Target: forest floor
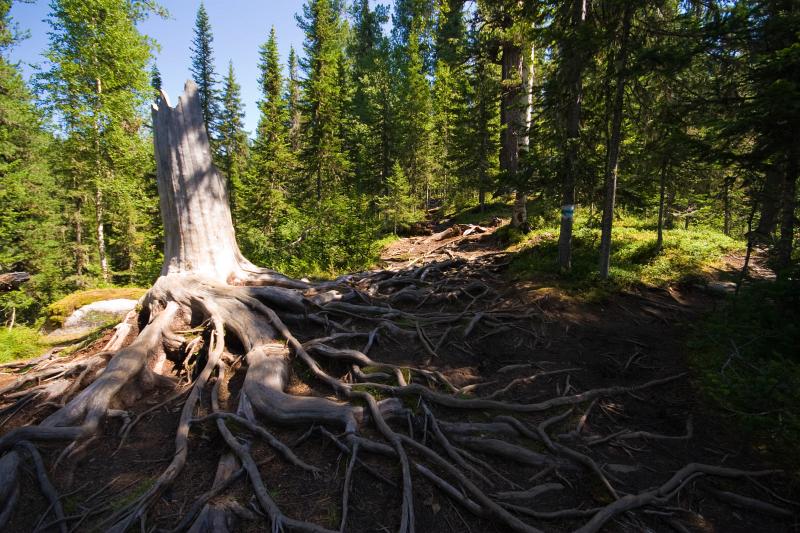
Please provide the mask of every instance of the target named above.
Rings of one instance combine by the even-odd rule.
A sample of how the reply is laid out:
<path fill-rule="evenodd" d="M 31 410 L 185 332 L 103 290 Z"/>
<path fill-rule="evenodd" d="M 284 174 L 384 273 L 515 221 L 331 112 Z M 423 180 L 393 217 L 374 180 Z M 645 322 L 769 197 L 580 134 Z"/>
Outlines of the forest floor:
<path fill-rule="evenodd" d="M 491 293 L 487 309 L 523 314 L 521 319 L 505 323 L 479 318 L 452 325 L 433 326 L 420 334 L 428 343 L 380 341 L 369 355 L 375 359 L 439 370 L 465 395 L 481 397 L 493 394 L 508 402 L 530 403 L 607 386 L 630 386 L 676 374 L 682 377 L 659 386 L 582 403 L 569 417 L 555 425 L 552 434 L 579 432 L 588 442 L 629 430 L 650 432 L 655 438 L 612 438 L 591 445 L 592 456 L 612 483 L 622 492 L 633 493 L 661 485 L 687 463 L 704 463 L 742 469 L 784 468 L 786 473 L 755 480 L 700 477 L 690 482 L 668 510 L 648 508 L 623 514 L 607 524 L 604 531 L 700 531 L 705 532 L 800 531 L 798 469 L 757 452 L 731 423 L 729 415 L 705 402 L 691 374 L 686 343 L 697 320 L 720 304 L 719 296 L 696 285 L 626 289 L 597 300 L 582 299 L 547 280 L 514 280 L 507 273 L 511 257 L 498 243 L 494 228 L 442 227 L 432 236 L 403 238 L 390 244 L 382 254 L 382 269 L 399 270 L 440 262 L 444 279 L 452 277 L 453 300 L 396 305 L 417 312 L 465 309 L 476 304 L 478 293 Z M 68 515 L 82 515 L 82 523 L 70 522 L 70 530 L 88 531 L 99 525 L 93 516 L 124 505 L 146 490 L 172 457 L 178 402 L 151 412 L 133 431 L 118 452 L 120 420 L 105 421 L 104 433 L 78 467 L 60 467 L 53 476 Z M 341 517 L 341 490 L 348 458 L 323 438 L 302 438 L 307 428 L 283 428 L 270 424 L 269 429 L 286 442 L 295 443 L 296 454 L 324 471 L 318 480 L 284 463 L 260 442 L 253 443 L 253 452 L 273 496 L 287 515 L 336 528 Z M 609 504 L 611 500 L 601 484 L 557 469 L 530 481 L 547 469 L 496 456 L 482 456 L 497 472 L 497 478 L 526 487 L 548 480 L 562 487 L 516 503 L 540 511 L 572 507 L 582 509 Z M 196 497 L 211 486 L 223 441 L 209 424 L 193 429 L 187 469 L 148 515 L 147 527 L 173 528 Z M 399 491 L 359 466 L 354 472 L 347 532 L 392 531 L 398 527 Z M 415 484 L 416 528 L 422 532 L 483 532 L 506 531 L 494 521 L 475 517 L 425 481 Z M 32 531 L 47 507 L 31 476 L 23 476 L 21 505 L 8 531 Z M 742 494 L 792 511 L 789 519 L 730 502 L 727 492 Z M 497 413 L 436 408 L 437 418 L 454 422 L 489 422 Z M 223 498 L 239 507 L 240 514 L 255 517 L 249 487 L 239 480 Z M 529 519 L 544 531 L 572 531 L 587 518 Z M 363 460 L 391 481 L 399 479 L 396 464 L 368 455 Z M 48 414 L 48 407 L 22 412 L 2 426 L 2 432 Z M 143 398 L 129 409 L 134 415 L 160 403 L 172 393 L 165 391 Z M 238 531 L 264 531 L 263 519 L 241 521 Z M 44 444 L 40 447 L 49 465 L 58 456 L 60 445 Z M 235 376 L 223 392 L 223 401 L 231 402 L 241 384 Z M 517 414 L 518 419 L 536 426 L 548 413 Z M 298 394 L 328 394 L 323 388 L 292 391 Z M 535 452 L 538 445 L 511 439 Z M 0 374 L 0 386 L 15 376 Z M 103 338 L 83 352 L 97 351 Z M 310 328 L 300 335 L 319 336 Z"/>

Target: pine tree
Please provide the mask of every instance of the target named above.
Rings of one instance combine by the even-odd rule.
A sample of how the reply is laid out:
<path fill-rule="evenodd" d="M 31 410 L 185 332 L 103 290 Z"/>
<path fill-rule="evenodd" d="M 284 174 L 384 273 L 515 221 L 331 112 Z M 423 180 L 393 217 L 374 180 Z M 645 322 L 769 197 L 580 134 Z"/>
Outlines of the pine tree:
<path fill-rule="evenodd" d="M 303 15 L 298 17 L 298 24 L 305 33 L 304 50 L 307 58 L 300 63 L 307 75 L 303 83 L 304 95 L 304 113 L 307 118 L 304 124 L 304 149 L 302 158 L 306 174 L 312 181 L 306 189 L 320 202 L 324 194 L 342 183 L 349 171 L 349 162 L 343 150 L 344 140 L 341 135 L 341 105 L 342 88 L 338 85 L 341 81 L 340 62 L 344 49 L 345 26 L 342 20 L 342 6 L 338 0 L 310 0 L 303 6 Z"/>
<path fill-rule="evenodd" d="M 203 115 L 207 131 L 213 147 L 217 136 L 217 128 L 219 117 L 219 102 L 218 79 L 215 71 L 212 46 L 213 36 L 208 14 L 202 1 L 197 12 L 195 24 L 193 41 L 190 49 L 192 53 L 190 71 L 198 87 Z"/>
<path fill-rule="evenodd" d="M 433 151 L 432 133 L 433 133 L 431 89 L 428 79 L 424 52 L 425 46 L 424 40 L 426 22 L 420 14 L 411 19 L 411 27 L 407 33 L 408 39 L 402 46 L 400 52 L 398 108 L 403 110 L 398 122 L 399 152 L 399 160 L 408 178 L 415 195 L 427 205 L 431 198 L 432 191 Z"/>
<path fill-rule="evenodd" d="M 162 88 L 162 79 L 160 71 L 157 65 L 154 61 L 150 71 L 150 84 L 153 90 L 153 97 L 155 102 L 159 102 L 158 101 L 160 97 L 160 92 Z"/>
<path fill-rule="evenodd" d="M 6 51 L 18 41 L 8 22 L 9 2 L 0 2 L 0 205 L 4 206 L 0 212 L 0 273 L 11 271 L 25 271 L 32 274 L 31 281 L 16 290 L 0 294 L 0 316 L 4 321 L 13 315 L 20 322 L 34 319 L 39 309 L 65 289 L 64 281 L 71 271 L 71 250 L 62 240 L 66 230 L 62 207 L 67 200 L 63 185 L 57 183 L 50 164 L 52 140 L 43 127 L 43 119 L 17 67 L 8 60 Z"/>
<path fill-rule="evenodd" d="M 232 210 L 235 214 L 237 201 L 236 193 L 241 187 L 241 181 L 247 164 L 248 152 L 248 145 L 247 134 L 244 129 L 244 119 L 245 115 L 241 98 L 241 89 L 236 79 L 232 60 L 229 64 L 227 76 L 223 79 L 223 85 L 219 126 L 219 167 L 227 179 L 228 190 L 231 197 Z"/>
<path fill-rule="evenodd" d="M 389 20 L 386 6 L 377 6 L 374 10 L 370 9 L 368 0 L 357 0 L 353 7 L 353 31 L 347 54 L 352 58 L 352 82 L 353 92 L 351 113 L 354 121 L 352 136 L 354 171 L 359 190 L 370 195 L 385 193 L 391 169 L 392 156 L 391 137 L 393 102 L 393 90 L 391 75 L 390 43 L 382 33 L 381 26 Z"/>
<path fill-rule="evenodd" d="M 294 215 L 287 201 L 287 194 L 292 182 L 297 164 L 288 142 L 289 134 L 288 108 L 282 92 L 283 81 L 274 26 L 266 42 L 259 48 L 259 81 L 261 96 L 258 105 L 260 113 L 255 140 L 252 147 L 247 171 L 242 180 L 239 220 L 245 229 L 244 247 L 251 255 L 271 265 L 276 265 L 285 259 L 284 236 L 280 230 L 292 226 Z"/>
<path fill-rule="evenodd" d="M 391 227 L 394 234 L 397 234 L 398 226 L 408 223 L 413 222 L 416 217 L 414 210 L 415 205 L 415 201 L 410 193 L 410 185 L 399 163 L 395 162 L 390 175 L 387 180 L 387 194 L 379 198 L 378 202 L 382 215 Z"/>
<path fill-rule="evenodd" d="M 300 84 L 298 70 L 298 60 L 294 47 L 290 47 L 288 62 L 288 73 L 286 99 L 288 109 L 289 123 L 289 140 L 291 149 L 293 153 L 298 153 L 301 145 L 301 115 L 300 92 Z"/>
<path fill-rule="evenodd" d="M 435 71 L 432 92 L 433 110 L 434 150 L 437 155 L 434 172 L 437 177 L 444 201 L 449 201 L 454 192 L 460 192 L 462 184 L 457 183 L 463 138 L 467 135 L 466 128 L 468 86 L 466 71 L 466 28 L 463 11 L 463 0 L 439 0 L 437 8 L 437 18 L 435 40 Z"/>

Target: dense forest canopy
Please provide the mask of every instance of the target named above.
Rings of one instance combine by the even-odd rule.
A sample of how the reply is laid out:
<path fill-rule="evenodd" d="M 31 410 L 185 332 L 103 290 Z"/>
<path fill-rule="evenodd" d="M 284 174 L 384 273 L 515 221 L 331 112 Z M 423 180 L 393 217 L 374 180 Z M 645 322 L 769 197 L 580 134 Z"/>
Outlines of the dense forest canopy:
<path fill-rule="evenodd" d="M 258 65 L 217 65 L 214 55 L 213 23 L 201 3 L 186 60 L 198 85 L 216 162 L 227 178 L 243 251 L 258 262 L 295 274 L 321 275 L 363 268 L 373 259 L 376 240 L 387 233 L 405 232 L 427 217 L 517 194 L 512 225 L 524 231 L 561 217 L 561 266 L 567 270 L 574 214 L 588 213 L 588 225 L 603 225 L 601 256 L 608 256 L 615 210 L 657 218 L 658 228 L 695 224 L 710 225 L 769 249 L 777 269 L 786 275 L 794 263 L 798 152 L 798 12 L 793 2 L 627 2 L 623 0 L 555 2 L 465 2 L 461 0 L 397 0 L 392 8 L 367 1 L 309 0 L 296 15 L 306 37 L 302 49 L 279 58 L 275 31 L 265 34 Z M 10 2 L 3 2 L 3 213 L 0 271 L 31 271 L 34 282 L 1 298 L 3 315 L 32 320 L 43 304 L 71 290 L 105 283 L 146 285 L 158 273 L 161 245 L 146 106 L 161 78 L 151 56 L 155 43 L 136 31 L 137 20 L 158 14 L 149 2 L 51 2 L 49 69 L 38 73 L 28 88 L 7 56 L 18 37 L 8 15 Z M 235 68 L 259 70 L 258 128 L 250 135 L 244 131 L 242 103 Z M 608 261 L 600 260 L 601 275 L 608 274 Z"/>

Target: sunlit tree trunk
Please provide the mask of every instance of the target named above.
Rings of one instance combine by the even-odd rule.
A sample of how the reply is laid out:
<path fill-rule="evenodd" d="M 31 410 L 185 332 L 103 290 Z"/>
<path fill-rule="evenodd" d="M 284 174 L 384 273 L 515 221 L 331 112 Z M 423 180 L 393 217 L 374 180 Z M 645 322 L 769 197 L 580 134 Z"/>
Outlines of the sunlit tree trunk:
<path fill-rule="evenodd" d="M 620 47 L 617 58 L 615 90 L 612 113 L 612 120 L 605 174 L 605 194 L 602 221 L 600 249 L 599 274 L 601 279 L 607 279 L 609 274 L 612 231 L 619 162 L 622 135 L 621 128 L 624 103 L 625 73 L 628 43 L 633 9 L 633 3 L 627 2 L 625 8 L 622 25 Z"/>
<path fill-rule="evenodd" d="M 583 53 L 578 47 L 577 39 L 572 38 L 562 43 L 562 53 L 566 55 L 564 59 L 565 65 L 567 100 L 566 121 L 566 135 L 564 165 L 562 179 L 562 206 L 558 248 L 559 252 L 559 267 L 563 273 L 571 269 L 572 234 L 574 221 L 576 176 L 578 168 L 582 90 Z M 587 12 L 587 0 L 573 0 L 571 7 L 571 32 L 576 33 L 581 30 L 586 20 Z"/>

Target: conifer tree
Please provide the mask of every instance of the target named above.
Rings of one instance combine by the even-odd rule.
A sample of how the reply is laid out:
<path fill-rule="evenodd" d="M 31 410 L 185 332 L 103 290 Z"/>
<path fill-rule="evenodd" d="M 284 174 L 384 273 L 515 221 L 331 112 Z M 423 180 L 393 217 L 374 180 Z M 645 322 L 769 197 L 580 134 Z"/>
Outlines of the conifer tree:
<path fill-rule="evenodd" d="M 109 281 L 112 267 L 131 269 L 131 249 L 126 245 L 120 246 L 121 256 L 116 266 L 109 263 L 106 223 L 111 221 L 115 238 L 121 243 L 131 243 L 131 234 L 140 222 L 131 218 L 141 211 L 131 207 L 145 189 L 135 182 L 143 177 L 141 161 L 148 160 L 149 144 L 137 133 L 143 122 L 139 112 L 151 93 L 147 64 L 150 58 L 151 42 L 137 31 L 136 24 L 150 9 L 150 2 L 114 0 L 54 0 L 52 4 L 50 44 L 47 54 L 51 67 L 38 78 L 48 105 L 60 116 L 64 138 L 60 163 L 66 179 L 73 187 L 76 202 L 74 214 L 77 247 L 83 247 L 82 226 L 85 221 L 84 209 L 89 201 L 94 225 L 94 242 L 96 246 L 97 272 L 104 280 Z M 82 269 L 84 259 L 78 259 L 78 271 Z"/>
<path fill-rule="evenodd" d="M 409 39 L 402 45 L 400 53 L 401 61 L 399 71 L 399 96 L 398 108 L 404 110 L 398 121 L 399 158 L 414 193 L 427 204 L 431 197 L 433 158 L 432 131 L 433 133 L 431 90 L 427 75 L 424 51 L 425 47 L 424 36 L 426 34 L 425 21 L 422 16 L 416 16 L 411 19 L 411 26 L 407 34 Z"/>
<path fill-rule="evenodd" d="M 352 135 L 354 170 L 360 191 L 370 194 L 385 193 L 391 168 L 391 136 L 393 101 L 394 94 L 391 77 L 390 43 L 380 28 L 388 19 L 386 6 L 377 6 L 374 10 L 370 9 L 369 0 L 357 0 L 353 7 L 353 29 L 348 51 L 353 63 L 352 74 L 353 97 L 351 110 L 355 123 Z"/>
<path fill-rule="evenodd" d="M 198 86 L 201 105 L 206 128 L 213 147 L 217 134 L 217 128 L 219 117 L 219 95 L 217 75 L 215 71 L 212 46 L 213 40 L 212 30 L 208 15 L 202 1 L 197 12 L 194 31 L 194 36 L 190 49 L 192 53 L 190 71 Z"/>
<path fill-rule="evenodd" d="M 162 79 L 160 71 L 157 65 L 154 61 L 150 71 L 150 83 L 153 90 L 153 97 L 155 102 L 159 102 L 158 101 L 160 97 L 160 92 L 162 88 Z"/>
<path fill-rule="evenodd" d="M 7 52 L 17 41 L 17 37 L 9 26 L 9 2 L 0 2 L 0 111 L 0 203 L 3 207 L 0 211 L 0 273 L 12 271 L 24 271 L 32 274 L 31 281 L 16 290 L 0 294 L 0 320 L 7 321 L 12 315 L 20 322 L 35 317 L 38 310 L 65 288 L 64 280 L 74 267 L 70 259 L 73 250 L 58 238 L 66 233 L 66 221 L 62 215 L 62 206 L 68 199 L 61 184 L 57 184 L 49 162 L 52 140 L 43 128 L 43 119 L 16 65 L 8 61 Z"/>
<path fill-rule="evenodd" d="M 311 181 L 307 189 L 320 202 L 325 192 L 341 184 L 349 171 L 349 162 L 343 150 L 344 141 L 341 135 L 341 113 L 340 60 L 344 51 L 345 28 L 342 18 L 342 6 L 339 0 L 308 0 L 303 9 L 303 15 L 297 18 L 299 26 L 305 33 L 304 50 L 307 58 L 300 63 L 307 75 L 303 83 L 304 95 L 304 113 L 307 119 L 304 125 L 304 150 L 302 156 L 305 172 Z"/>
<path fill-rule="evenodd" d="M 457 181 L 460 155 L 466 133 L 465 128 L 466 124 L 468 87 L 465 67 L 466 59 L 466 26 L 463 13 L 463 0 L 439 0 L 437 7 L 435 43 L 435 69 L 432 96 L 434 115 L 433 123 L 435 152 L 437 156 L 435 160 L 435 171 L 445 201 L 450 200 L 453 193 L 462 191 Z"/>
<path fill-rule="evenodd" d="M 290 47 L 288 59 L 288 75 L 287 83 L 286 100 L 288 108 L 289 126 L 289 141 L 291 149 L 293 153 L 298 153 L 301 145 L 301 117 L 300 86 L 297 55 L 293 47 Z"/>
<path fill-rule="evenodd" d="M 221 101 L 221 111 L 219 125 L 219 168 L 225 174 L 232 205 L 232 210 L 236 213 L 236 192 L 241 188 L 241 180 L 247 164 L 248 150 L 247 134 L 244 129 L 244 119 L 245 115 L 241 98 L 241 89 L 236 79 L 232 60 L 229 64 L 227 76 L 223 79 L 223 87 Z"/>
<path fill-rule="evenodd" d="M 254 143 L 251 149 L 247 172 L 243 175 L 240 197 L 240 220 L 245 229 L 244 244 L 247 251 L 269 264 L 275 264 L 286 254 L 281 245 L 282 236 L 277 233 L 280 226 L 292 224 L 292 217 L 287 200 L 287 195 L 296 166 L 294 155 L 290 150 L 288 141 L 289 133 L 288 109 L 283 93 L 283 79 L 279 57 L 276 34 L 273 26 L 266 42 L 260 47 L 258 68 L 260 73 L 259 80 L 261 95 L 258 105 L 260 114 Z"/>

